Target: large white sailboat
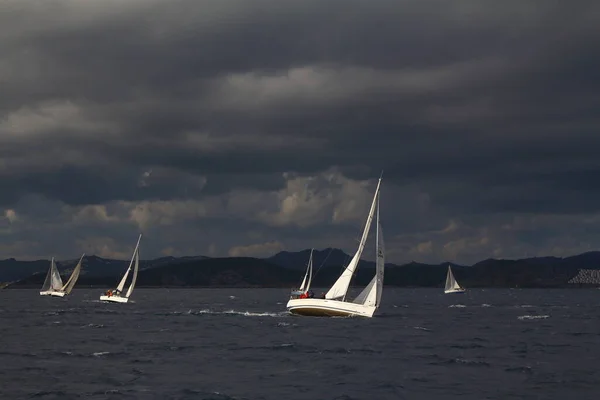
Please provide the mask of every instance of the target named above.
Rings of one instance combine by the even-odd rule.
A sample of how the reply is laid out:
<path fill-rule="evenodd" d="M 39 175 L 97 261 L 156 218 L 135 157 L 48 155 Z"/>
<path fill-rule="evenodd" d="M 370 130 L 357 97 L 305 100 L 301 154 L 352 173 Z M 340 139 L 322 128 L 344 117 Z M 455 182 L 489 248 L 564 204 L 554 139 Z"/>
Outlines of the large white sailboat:
<path fill-rule="evenodd" d="M 131 261 L 127 270 L 120 281 L 116 289 L 112 290 L 108 290 L 105 294 L 100 296 L 100 300 L 104 301 L 122 303 L 127 303 L 130 296 L 135 286 L 136 281 L 139 267 L 139 247 L 142 234 L 140 234 L 135 248 L 132 257 Z M 131 270 L 133 265 L 133 274 L 132 278 L 131 283 L 125 295 L 122 295 L 126 281 Z"/>
<path fill-rule="evenodd" d="M 311 249 L 310 255 L 308 263 L 307 268 L 303 281 L 298 289 L 292 290 L 290 299 L 291 298 L 307 297 L 309 292 L 312 279 L 313 259 L 313 249 Z"/>
<path fill-rule="evenodd" d="M 455 293 L 464 293 L 466 290 L 459 285 L 454 276 L 451 269 L 450 264 L 448 267 L 444 293 L 446 294 Z"/>
<path fill-rule="evenodd" d="M 43 285 L 40 292 L 40 295 L 46 295 L 60 297 L 70 294 L 80 274 L 83 258 L 85 254 L 83 254 L 64 286 L 61 277 L 55 263 L 54 258 L 52 258 L 50 267 Z"/>
<path fill-rule="evenodd" d="M 286 307 L 290 313 L 309 316 L 351 316 L 372 317 L 380 305 L 383 285 L 385 258 L 385 252 L 381 227 L 379 217 L 379 198 L 381 177 L 378 182 L 377 187 L 363 233 L 356 253 L 340 276 L 323 298 L 294 298 L 289 300 Z M 376 264 L 376 272 L 374 277 L 358 296 L 352 301 L 347 300 L 347 294 L 351 280 L 357 268 L 368 237 L 369 231 L 376 212 L 376 249 L 377 253 Z"/>

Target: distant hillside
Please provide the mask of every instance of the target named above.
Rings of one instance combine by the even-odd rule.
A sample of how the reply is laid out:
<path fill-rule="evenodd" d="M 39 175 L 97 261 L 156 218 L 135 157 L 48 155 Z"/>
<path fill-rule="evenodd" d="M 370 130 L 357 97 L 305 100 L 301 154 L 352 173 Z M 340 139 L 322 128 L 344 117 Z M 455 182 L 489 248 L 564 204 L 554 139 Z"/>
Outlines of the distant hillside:
<path fill-rule="evenodd" d="M 0 260 L 0 282 L 12 282 L 24 279 L 34 274 L 39 273 L 46 274 L 50 266 L 50 260 L 19 261 L 12 258 L 5 260 Z M 107 277 L 112 278 L 124 272 L 129 264 L 131 260 L 123 260 L 107 259 L 92 255 L 83 257 L 81 277 L 94 278 L 98 278 Z M 140 269 L 150 268 L 167 265 L 175 264 L 180 262 L 207 259 L 209 257 L 201 256 L 188 256 L 184 257 L 163 257 L 151 260 L 140 260 Z M 79 259 L 75 259 L 60 261 L 56 261 L 57 268 L 64 275 L 69 274 L 76 265 Z"/>
<path fill-rule="evenodd" d="M 297 252 L 293 252 L 283 251 L 265 259 L 268 262 L 290 269 L 305 270 L 309 259 L 311 250 L 307 249 Z M 313 252 L 313 262 L 314 268 L 318 268 L 321 266 L 333 266 L 346 265 L 352 257 L 339 249 L 327 248 L 323 250 L 318 250 L 316 248 Z M 367 262 L 367 264 L 373 264 L 373 262 Z"/>
<path fill-rule="evenodd" d="M 310 250 L 304 250 L 299 252 L 282 252 L 265 259 L 242 257 L 221 258 L 195 257 L 167 257 L 142 261 L 138 278 L 138 287 L 294 287 L 301 281 Z M 471 266 L 452 265 L 455 276 L 465 287 L 577 287 L 600 286 L 595 270 L 600 270 L 600 252 L 592 252 L 565 258 L 548 257 L 507 260 L 486 259 Z M 385 284 L 391 286 L 420 287 L 442 287 L 445 280 L 448 263 L 434 265 L 412 262 L 401 266 L 387 264 L 385 275 Z M 82 274 L 77 286 L 92 286 L 113 287 L 127 268 L 130 260 L 109 260 L 94 256 L 84 257 Z M 13 282 L 8 288 L 29 287 L 41 287 L 49 265 L 47 260 L 25 262 L 9 259 L 0 262 L 0 282 Z M 338 249 L 326 249 L 314 252 L 315 275 L 313 282 L 314 287 L 329 287 L 336 279 L 351 257 Z M 361 260 L 353 285 L 357 286 L 366 285 L 374 274 L 374 262 Z M 56 263 L 65 280 L 78 260 L 70 260 Z"/>

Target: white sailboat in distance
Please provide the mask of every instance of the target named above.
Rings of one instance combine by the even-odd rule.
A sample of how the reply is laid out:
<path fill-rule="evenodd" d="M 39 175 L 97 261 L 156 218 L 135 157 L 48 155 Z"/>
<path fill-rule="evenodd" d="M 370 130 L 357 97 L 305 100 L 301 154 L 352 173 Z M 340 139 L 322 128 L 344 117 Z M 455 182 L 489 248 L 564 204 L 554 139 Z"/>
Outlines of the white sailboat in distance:
<path fill-rule="evenodd" d="M 99 297 L 101 301 L 113 302 L 122 303 L 127 303 L 130 296 L 135 286 L 136 281 L 139 267 L 139 247 L 142 234 L 140 234 L 135 248 L 128 268 L 119 283 L 116 289 L 113 290 L 109 290 Z M 133 274 L 132 278 L 131 283 L 125 295 L 122 294 L 126 281 L 131 270 L 133 265 Z"/>
<path fill-rule="evenodd" d="M 381 181 L 380 176 L 365 227 L 356 253 L 340 276 L 323 298 L 291 298 L 286 305 L 288 311 L 293 314 L 309 316 L 351 316 L 372 317 L 380 305 L 383 285 L 385 258 L 385 252 L 381 227 L 379 217 L 379 197 Z M 375 275 L 370 282 L 356 298 L 352 301 L 347 300 L 347 293 L 352 278 L 357 268 L 366 243 L 375 212 L 376 212 L 376 246 L 377 254 Z"/>
<path fill-rule="evenodd" d="M 46 295 L 60 297 L 70 294 L 80 274 L 83 258 L 85 254 L 83 254 L 64 286 L 61 277 L 55 263 L 54 258 L 52 258 L 50 267 L 43 285 L 40 292 L 40 295 Z"/>
<path fill-rule="evenodd" d="M 457 293 L 464 293 L 466 290 L 459 285 L 454 276 L 451 269 L 450 264 L 448 267 L 444 293 L 446 294 Z"/>
<path fill-rule="evenodd" d="M 290 298 L 307 297 L 309 292 L 312 278 L 313 260 L 313 249 L 311 249 L 310 255 L 308 263 L 307 268 L 303 281 L 298 289 L 292 290 Z"/>

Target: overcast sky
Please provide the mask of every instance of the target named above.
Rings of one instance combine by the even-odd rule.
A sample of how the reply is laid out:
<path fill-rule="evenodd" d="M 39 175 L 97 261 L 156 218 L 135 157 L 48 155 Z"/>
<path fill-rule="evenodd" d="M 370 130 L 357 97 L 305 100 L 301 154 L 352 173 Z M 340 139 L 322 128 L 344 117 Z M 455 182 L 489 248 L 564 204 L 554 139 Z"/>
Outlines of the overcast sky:
<path fill-rule="evenodd" d="M 389 261 L 399 263 L 408 261 L 473 263 L 482 259 L 550 255 L 563 256 L 600 249 L 600 2 L 444 0 L 387 1 L 177 0 L 0 0 L 0 258 L 75 258 L 83 251 L 105 257 L 129 258 L 139 231 L 145 234 L 140 251 L 143 259 L 168 255 L 267 256 L 282 250 L 335 247 L 354 252 L 380 172 L 384 170 L 380 211 Z"/>

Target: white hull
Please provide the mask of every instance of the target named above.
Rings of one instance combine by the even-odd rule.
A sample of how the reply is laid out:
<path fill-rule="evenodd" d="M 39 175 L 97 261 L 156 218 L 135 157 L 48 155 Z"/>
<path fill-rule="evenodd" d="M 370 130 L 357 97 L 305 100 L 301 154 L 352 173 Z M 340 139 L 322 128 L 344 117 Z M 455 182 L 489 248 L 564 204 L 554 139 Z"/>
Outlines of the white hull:
<path fill-rule="evenodd" d="M 115 296 L 116 295 L 111 296 L 101 295 L 100 297 L 100 301 L 114 302 L 119 303 L 126 303 L 128 302 L 128 298 L 127 297 Z"/>
<path fill-rule="evenodd" d="M 330 317 L 334 316 L 353 317 L 357 316 L 371 318 L 378 307 L 334 300 L 324 299 L 304 298 L 306 299 L 293 299 L 289 300 L 286 306 L 288 311 L 293 314 L 308 316 L 313 316 Z"/>
<path fill-rule="evenodd" d="M 40 292 L 40 295 L 45 296 L 43 295 L 48 296 L 63 297 L 67 294 L 65 292 L 51 291 L 44 291 Z"/>
<path fill-rule="evenodd" d="M 464 289 L 451 289 L 443 291 L 445 292 L 443 293 L 447 294 L 459 294 L 464 293 L 467 291 Z"/>

